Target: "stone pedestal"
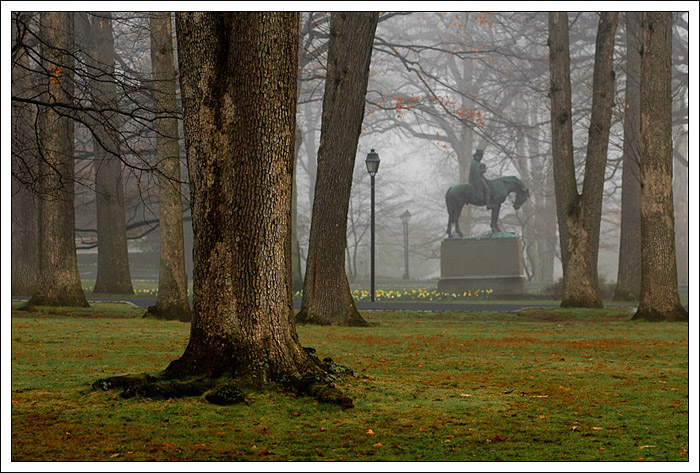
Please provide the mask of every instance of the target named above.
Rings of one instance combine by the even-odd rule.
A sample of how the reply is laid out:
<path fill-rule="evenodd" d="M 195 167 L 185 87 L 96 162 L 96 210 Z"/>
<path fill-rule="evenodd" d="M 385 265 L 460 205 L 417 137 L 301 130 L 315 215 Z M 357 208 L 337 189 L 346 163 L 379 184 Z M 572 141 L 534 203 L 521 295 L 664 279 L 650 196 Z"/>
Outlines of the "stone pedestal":
<path fill-rule="evenodd" d="M 522 263 L 522 245 L 520 239 L 511 233 L 496 233 L 482 237 L 471 237 L 448 239 L 443 241 L 441 245 L 441 275 L 436 289 L 441 292 L 456 293 L 462 293 L 466 291 L 485 290 L 492 290 L 492 295 L 505 295 L 510 296 L 527 294 L 526 283 Z"/>

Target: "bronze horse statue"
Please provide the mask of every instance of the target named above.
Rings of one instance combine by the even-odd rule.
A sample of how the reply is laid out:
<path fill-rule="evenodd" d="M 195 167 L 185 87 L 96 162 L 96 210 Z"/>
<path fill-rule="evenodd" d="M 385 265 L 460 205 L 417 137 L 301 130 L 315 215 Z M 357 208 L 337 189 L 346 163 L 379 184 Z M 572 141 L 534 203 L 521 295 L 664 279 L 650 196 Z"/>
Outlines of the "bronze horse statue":
<path fill-rule="evenodd" d="M 501 205 L 511 192 L 516 192 L 516 196 L 514 204 L 514 209 L 518 210 L 530 196 L 528 188 L 525 185 L 518 177 L 512 176 L 505 176 L 492 180 L 486 179 L 489 186 L 491 197 L 492 210 L 491 217 L 491 228 L 492 232 L 500 232 L 498 225 L 498 219 Z M 463 235 L 458 224 L 458 220 L 464 205 L 487 206 L 482 197 L 476 196 L 472 184 L 459 184 L 449 188 L 445 196 L 446 204 L 449 217 L 447 229 L 448 238 L 452 238 L 451 228 L 453 224 L 456 232 L 461 238 Z"/>

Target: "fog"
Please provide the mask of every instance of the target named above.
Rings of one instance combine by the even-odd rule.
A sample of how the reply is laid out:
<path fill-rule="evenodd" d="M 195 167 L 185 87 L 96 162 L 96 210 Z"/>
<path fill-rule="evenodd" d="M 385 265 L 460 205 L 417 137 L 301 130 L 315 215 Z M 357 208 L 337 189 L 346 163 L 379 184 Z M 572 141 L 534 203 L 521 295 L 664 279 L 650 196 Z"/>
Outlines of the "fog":
<path fill-rule="evenodd" d="M 500 211 L 501 230 L 517 234 L 523 241 L 523 262 L 528 281 L 543 288 L 561 277 L 552 170 L 547 32 L 547 12 L 417 12 L 382 14 L 376 33 L 362 131 L 358 145 L 348 221 L 347 271 L 352 286 L 365 286 L 369 275 L 370 179 L 363 160 L 372 148 L 382 160 L 376 178 L 377 274 L 379 285 L 403 278 L 404 270 L 404 232 L 400 215 L 409 210 L 408 234 L 411 281 L 429 286 L 440 276 L 440 244 L 446 236 L 447 218 L 445 191 L 462 180 L 475 149 L 483 149 L 487 178 L 516 175 L 528 185 L 532 198 L 516 212 L 509 196 Z M 146 14 L 113 12 L 115 77 L 122 114 L 118 118 L 131 279 L 157 279 L 159 262 L 158 190 L 155 172 L 155 132 L 151 124 L 153 113 L 149 25 Z M 328 13 L 302 13 L 300 24 L 300 59 L 297 122 L 302 138 L 295 167 L 297 228 L 303 272 L 307 251 L 321 122 L 328 23 Z M 621 14 L 614 60 L 616 94 L 606 170 L 600 239 L 599 274 L 610 284 L 617 278 L 622 176 L 623 120 L 625 115 L 626 27 Z M 688 16 L 685 12 L 674 16 L 674 188 L 679 284 L 688 284 Z M 578 182 L 582 185 L 591 105 L 593 60 L 598 15 L 591 12 L 569 14 L 575 158 Z M 87 120 L 75 122 L 75 185 L 76 237 L 81 278 L 94 281 L 97 265 L 97 227 L 95 193 L 94 144 Z M 192 236 L 184 140 L 180 124 L 182 186 L 187 276 L 192 281 Z M 466 236 L 488 235 L 490 214 L 484 207 L 466 208 L 461 226 Z M 76 67 L 76 100 L 86 108 L 91 104 L 89 68 L 79 61 Z M 76 57 L 80 59 L 93 39 L 88 35 L 78 42 Z M 13 149 L 13 173 L 19 176 L 21 167 Z M 36 68 L 36 57 L 30 56 L 28 68 Z M 29 34 L 23 39 L 30 44 L 37 39 Z M 21 36 L 14 30 L 13 41 Z"/>

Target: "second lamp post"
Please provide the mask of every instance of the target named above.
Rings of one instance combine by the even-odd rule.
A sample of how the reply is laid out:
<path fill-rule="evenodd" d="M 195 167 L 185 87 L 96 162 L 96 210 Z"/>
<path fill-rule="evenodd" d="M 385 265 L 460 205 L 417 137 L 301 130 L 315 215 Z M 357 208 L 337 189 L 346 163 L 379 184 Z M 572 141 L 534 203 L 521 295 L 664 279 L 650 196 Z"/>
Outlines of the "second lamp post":
<path fill-rule="evenodd" d="M 371 256 L 370 260 L 371 284 L 370 290 L 371 300 L 373 303 L 375 300 L 375 178 L 380 162 L 379 156 L 372 148 L 365 160 L 368 172 L 371 177 Z"/>

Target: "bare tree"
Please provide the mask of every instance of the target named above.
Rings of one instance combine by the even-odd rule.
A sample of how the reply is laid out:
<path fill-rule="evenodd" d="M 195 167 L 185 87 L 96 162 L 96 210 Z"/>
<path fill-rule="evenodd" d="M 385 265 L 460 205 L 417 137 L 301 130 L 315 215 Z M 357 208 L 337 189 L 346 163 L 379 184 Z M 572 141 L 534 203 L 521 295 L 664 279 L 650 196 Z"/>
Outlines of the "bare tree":
<path fill-rule="evenodd" d="M 36 150 L 34 126 L 36 115 L 34 108 L 27 104 L 12 103 L 12 143 L 11 147 L 12 169 L 12 204 L 11 243 L 12 247 L 11 270 L 11 291 L 13 296 L 31 296 L 37 289 L 39 270 L 39 255 L 38 198 L 35 194 L 34 184 L 38 174 L 38 159 Z M 12 69 L 12 94 L 23 97 L 29 97 L 32 93 L 32 77 L 27 54 L 21 46 L 17 51 L 17 57 Z M 17 23 L 13 21 L 13 30 Z"/>
<path fill-rule="evenodd" d="M 641 70 L 641 159 L 640 167 L 641 181 L 641 285 L 640 304 L 633 318 L 660 321 L 688 321 L 689 315 L 680 302 L 677 285 L 672 181 L 673 171 L 671 65 L 672 14 L 668 12 L 644 12 L 642 17 L 643 47 Z"/>
<path fill-rule="evenodd" d="M 157 152 L 159 221 L 160 231 L 160 259 L 157 300 L 155 306 L 149 308 L 149 313 L 160 318 L 191 321 L 191 312 L 188 299 L 185 272 L 184 237 L 180 177 L 180 167 L 176 91 L 176 75 L 174 63 L 173 40 L 170 12 L 150 12 L 151 56 L 154 86 L 153 91 L 156 115 L 155 124 L 156 130 Z"/>
<path fill-rule="evenodd" d="M 614 296 L 614 300 L 638 300 L 641 281 L 640 266 L 641 262 L 640 223 L 640 195 L 641 191 L 639 171 L 640 143 L 640 79 L 641 57 L 641 12 L 625 12 L 626 21 L 627 61 L 627 71 L 625 89 L 624 142 L 623 158 L 621 227 L 617 284 Z"/>
<path fill-rule="evenodd" d="M 69 118 L 57 113 L 55 109 L 48 107 L 39 110 L 38 120 L 39 132 L 40 179 L 38 183 L 39 193 L 42 198 L 39 204 L 39 284 L 29 303 L 34 305 L 71 306 L 88 306 L 82 287 L 78 269 L 74 234 L 73 181 L 73 123 Z M 42 12 L 40 16 L 40 34 L 43 70 L 48 72 L 43 78 L 42 100 L 50 104 L 61 103 L 71 105 L 74 85 L 72 74 L 73 14 L 69 12 Z"/>
<path fill-rule="evenodd" d="M 93 136 L 95 159 L 95 193 L 97 216 L 98 257 L 97 276 L 93 293 L 133 294 L 129 264 L 126 234 L 125 209 L 119 124 L 117 85 L 115 78 L 115 60 L 114 37 L 111 12 L 90 15 L 83 13 L 78 14 L 83 28 L 81 37 L 85 43 L 88 82 L 92 104 L 95 109 L 103 109 L 99 120 L 94 120 L 90 125 Z"/>
<path fill-rule="evenodd" d="M 176 13 L 185 132 L 192 196 L 195 258 L 193 316 L 189 343 L 183 355 L 168 366 L 165 377 L 174 378 L 195 375 L 214 377 L 229 373 L 242 382 L 258 386 L 270 381 L 300 379 L 305 372 L 325 378 L 325 372 L 300 345 L 294 326 L 291 283 L 291 202 L 296 103 L 298 15 L 294 13 Z"/>
<path fill-rule="evenodd" d="M 595 61 L 593 75 L 593 99 L 587 146 L 585 172 L 582 193 L 578 193 L 575 173 L 571 113 L 571 92 L 568 14 L 559 12 L 550 12 L 549 19 L 550 80 L 552 137 L 554 161 L 554 177 L 563 272 L 563 293 L 562 307 L 603 307 L 599 293 L 597 264 L 604 177 L 614 94 L 614 77 L 612 62 L 615 33 L 617 25 L 617 13 L 602 13 L 596 38 Z"/>
<path fill-rule="evenodd" d="M 332 12 L 330 40 L 321 132 L 321 142 L 318 153 L 318 166 L 309 243 L 309 255 L 307 261 L 301 310 L 297 315 L 297 321 L 348 326 L 366 326 L 367 322 L 361 316 L 355 307 L 345 269 L 345 253 L 347 242 L 347 217 L 357 145 L 362 124 L 373 41 L 378 18 L 378 13 Z"/>

